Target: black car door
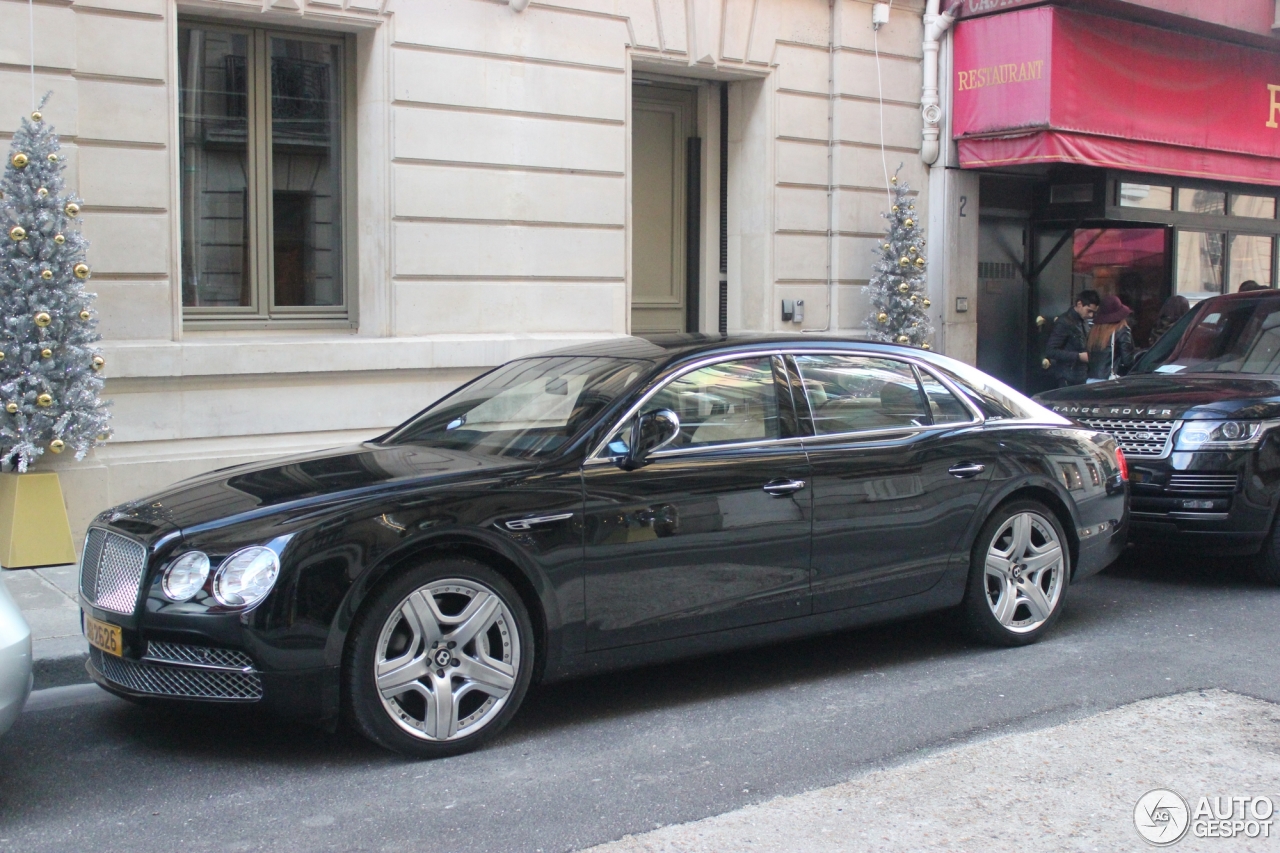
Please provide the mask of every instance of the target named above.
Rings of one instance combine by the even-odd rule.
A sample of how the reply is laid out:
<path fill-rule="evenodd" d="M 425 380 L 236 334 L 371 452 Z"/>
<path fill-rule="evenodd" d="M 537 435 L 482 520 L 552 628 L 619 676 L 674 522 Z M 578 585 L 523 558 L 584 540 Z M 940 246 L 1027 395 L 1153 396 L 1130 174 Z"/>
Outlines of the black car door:
<path fill-rule="evenodd" d="M 585 488 L 585 585 L 588 650 L 603 649 L 743 626 L 808 614 L 811 493 L 807 460 L 796 431 L 795 415 L 780 356 L 763 355 L 730 359 L 694 367 L 668 381 L 648 398 L 636 413 L 669 408 L 681 419 L 681 432 L 669 446 L 651 454 L 645 466 L 628 472 L 607 458 L 589 460 L 582 470 Z M 625 452 L 626 424 L 610 442 L 612 453 Z"/>
<path fill-rule="evenodd" d="M 814 612 L 830 611 L 925 592 L 941 578 L 992 477 L 996 459 L 995 441 L 983 435 L 978 417 L 936 377 L 902 359 L 848 354 L 797 354 L 793 362 L 811 414 L 813 436 L 805 441 L 813 473 L 814 505 L 813 576 Z"/>

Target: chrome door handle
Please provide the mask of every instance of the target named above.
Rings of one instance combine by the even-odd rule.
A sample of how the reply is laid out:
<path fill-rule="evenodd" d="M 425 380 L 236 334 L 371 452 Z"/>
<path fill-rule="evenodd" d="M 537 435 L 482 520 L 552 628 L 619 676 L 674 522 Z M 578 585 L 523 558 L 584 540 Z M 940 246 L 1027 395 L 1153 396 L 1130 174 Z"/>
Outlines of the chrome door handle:
<path fill-rule="evenodd" d="M 797 492 L 806 486 L 806 481 L 802 480 L 788 480 L 778 479 L 765 484 L 762 488 L 767 493 L 773 496 L 778 497 L 786 496 Z"/>
<path fill-rule="evenodd" d="M 987 469 L 985 465 L 978 463 L 959 463 L 949 468 L 948 472 L 957 478 L 966 479 L 982 474 Z"/>

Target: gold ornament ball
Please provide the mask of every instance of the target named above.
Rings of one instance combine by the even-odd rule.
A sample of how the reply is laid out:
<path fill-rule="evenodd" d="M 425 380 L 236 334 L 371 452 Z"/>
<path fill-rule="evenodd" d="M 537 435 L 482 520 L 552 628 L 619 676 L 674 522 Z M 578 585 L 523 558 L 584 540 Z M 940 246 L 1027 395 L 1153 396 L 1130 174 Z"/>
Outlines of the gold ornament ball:
<path fill-rule="evenodd" d="M 4 360 L 5 356 L 6 355 L 2 352 L 0 352 L 0 362 L 2 362 Z"/>
<path fill-rule="evenodd" d="M 912 255 L 916 255 L 918 251 L 915 246 L 910 246 L 908 249 L 908 254 Z"/>
<path fill-rule="evenodd" d="M 48 196 L 48 191 L 45 187 L 40 187 L 37 191 L 37 196 L 40 198 L 44 198 Z"/>
<path fill-rule="evenodd" d="M 909 228 L 914 227 L 914 221 L 910 218 L 904 219 L 904 225 Z"/>
<path fill-rule="evenodd" d="M 50 442 L 49 449 L 56 454 L 61 453 L 65 446 L 64 442 L 60 439 L 55 439 Z"/>
<path fill-rule="evenodd" d="M 918 297 L 914 294 L 912 294 L 909 299 L 913 304 L 917 302 L 918 301 Z"/>
<path fill-rule="evenodd" d="M 898 183 L 898 179 L 896 175 L 889 180 L 891 180 L 891 184 L 895 185 Z"/>
<path fill-rule="evenodd" d="M 51 324 L 52 319 L 50 314 L 46 312 L 38 312 L 34 317 L 34 321 L 37 326 L 41 328 L 45 328 Z"/>
<path fill-rule="evenodd" d="M 1042 359 L 1041 365 L 1042 369 L 1048 370 L 1052 365 L 1051 361 L 1047 358 Z"/>
<path fill-rule="evenodd" d="M 47 393 L 43 393 L 38 396 L 36 401 L 38 406 L 43 407 L 49 407 L 53 404 L 53 399 L 51 395 Z"/>
<path fill-rule="evenodd" d="M 898 291 L 904 294 L 908 293 L 910 289 L 909 285 L 905 281 L 898 286 Z"/>
<path fill-rule="evenodd" d="M 47 156 L 48 162 L 57 162 L 59 158 L 57 154 L 52 153 Z"/>
<path fill-rule="evenodd" d="M 84 279 L 88 277 L 90 273 L 90 268 L 85 263 L 79 263 L 72 269 L 77 278 Z"/>
<path fill-rule="evenodd" d="M 14 402 L 9 402 L 6 406 L 6 411 L 11 414 L 17 413 L 20 407 Z"/>
<path fill-rule="evenodd" d="M 925 265 L 925 259 L 922 257 L 918 257 L 915 261 L 915 265 L 919 268 L 923 268 Z"/>
<path fill-rule="evenodd" d="M 927 298 L 923 300 L 923 307 L 927 308 L 931 306 L 931 301 Z"/>
<path fill-rule="evenodd" d="M 92 360 L 92 365 L 94 370 L 97 371 L 101 370 L 105 365 L 105 359 L 101 356 L 94 356 Z"/>
<path fill-rule="evenodd" d="M 886 323 L 888 321 L 888 317 L 887 313 L 882 312 L 877 315 L 877 321 L 882 324 Z"/>
<path fill-rule="evenodd" d="M 926 342 L 921 345 L 923 349 L 927 350 L 931 350 L 931 346 L 930 344 Z"/>
<path fill-rule="evenodd" d="M 103 442 L 107 441 L 110 437 L 108 433 L 101 433 L 97 435 L 97 440 Z"/>
<path fill-rule="evenodd" d="M 910 265 L 910 261 L 908 257 L 903 256 L 899 262 L 901 266 L 905 267 Z"/>
<path fill-rule="evenodd" d="M 80 209 L 79 205 L 73 202 L 69 202 L 64 209 L 66 215 L 73 218 L 79 215 Z"/>
<path fill-rule="evenodd" d="M 83 321 L 88 321 L 91 317 L 91 313 L 87 310 L 83 310 L 78 314 L 79 318 Z"/>
<path fill-rule="evenodd" d="M 899 206 L 897 205 L 893 205 L 891 209 L 893 213 L 895 213 L 899 212 Z"/>
<path fill-rule="evenodd" d="M 904 344 L 908 343 L 910 339 L 907 335 L 900 335 L 895 341 L 900 344 Z"/>
<path fill-rule="evenodd" d="M 54 236 L 54 242 L 59 245 L 64 244 L 66 239 L 65 236 L 59 233 Z"/>
<path fill-rule="evenodd" d="M 28 164 L 29 160 L 28 156 L 24 153 L 18 152 L 11 156 L 11 164 L 16 168 L 22 169 Z"/>
<path fill-rule="evenodd" d="M 47 281 L 52 280 L 53 276 L 53 271 L 46 269 L 41 272 L 41 278 Z"/>
<path fill-rule="evenodd" d="M 9 237 L 15 241 L 22 241 L 27 237 L 25 229 L 21 226 L 14 225 L 9 231 Z"/>
<path fill-rule="evenodd" d="M 38 122 L 42 120 L 43 116 L 39 111 L 33 111 L 31 114 L 31 120 Z"/>
<path fill-rule="evenodd" d="M 53 354 L 52 349 L 45 347 L 47 348 L 42 349 L 41 354 L 42 358 L 50 358 Z"/>

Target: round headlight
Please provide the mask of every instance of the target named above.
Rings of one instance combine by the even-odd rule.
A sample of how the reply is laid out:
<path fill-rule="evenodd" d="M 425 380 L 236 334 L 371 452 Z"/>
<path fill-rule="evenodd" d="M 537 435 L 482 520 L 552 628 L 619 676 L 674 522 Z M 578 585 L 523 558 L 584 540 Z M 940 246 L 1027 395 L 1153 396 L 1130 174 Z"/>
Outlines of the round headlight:
<path fill-rule="evenodd" d="M 187 601 L 195 595 L 204 585 L 210 570 L 210 562 L 207 555 L 198 551 L 193 551 L 183 554 L 171 563 L 164 573 L 162 580 L 162 589 L 165 596 L 175 602 Z"/>
<path fill-rule="evenodd" d="M 1244 427 L 1240 422 L 1229 421 L 1222 424 L 1221 429 L 1223 438 L 1230 441 L 1234 441 L 1240 439 L 1244 433 Z"/>
<path fill-rule="evenodd" d="M 269 593 L 279 574 L 280 564 L 277 554 L 270 547 L 254 546 L 236 552 L 223 561 L 215 576 L 213 586 L 214 595 L 221 604 L 232 607 L 245 607 L 258 602 Z"/>

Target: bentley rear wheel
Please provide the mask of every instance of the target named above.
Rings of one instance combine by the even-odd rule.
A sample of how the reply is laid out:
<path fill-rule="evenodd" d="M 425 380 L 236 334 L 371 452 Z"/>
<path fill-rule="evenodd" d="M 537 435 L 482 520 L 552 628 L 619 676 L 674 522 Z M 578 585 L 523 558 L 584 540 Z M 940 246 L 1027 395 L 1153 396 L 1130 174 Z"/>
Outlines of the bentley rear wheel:
<path fill-rule="evenodd" d="M 981 640 L 998 645 L 1012 646 L 1029 644 L 1039 639 L 1059 617 L 1068 584 L 1070 555 L 1065 536 L 1054 514 L 1046 507 L 1035 501 L 1016 501 L 999 508 L 987 522 L 974 545 L 969 583 L 962 608 L 968 629 Z"/>
<path fill-rule="evenodd" d="M 530 620 L 518 595 L 506 579 L 488 567 L 470 560 L 445 560 L 415 569 L 382 590 L 362 615 L 353 633 L 346 674 L 349 713 L 358 731 L 387 748 L 416 757 L 438 757 L 472 750 L 494 736 L 514 715 L 529 685 L 534 652 Z"/>

